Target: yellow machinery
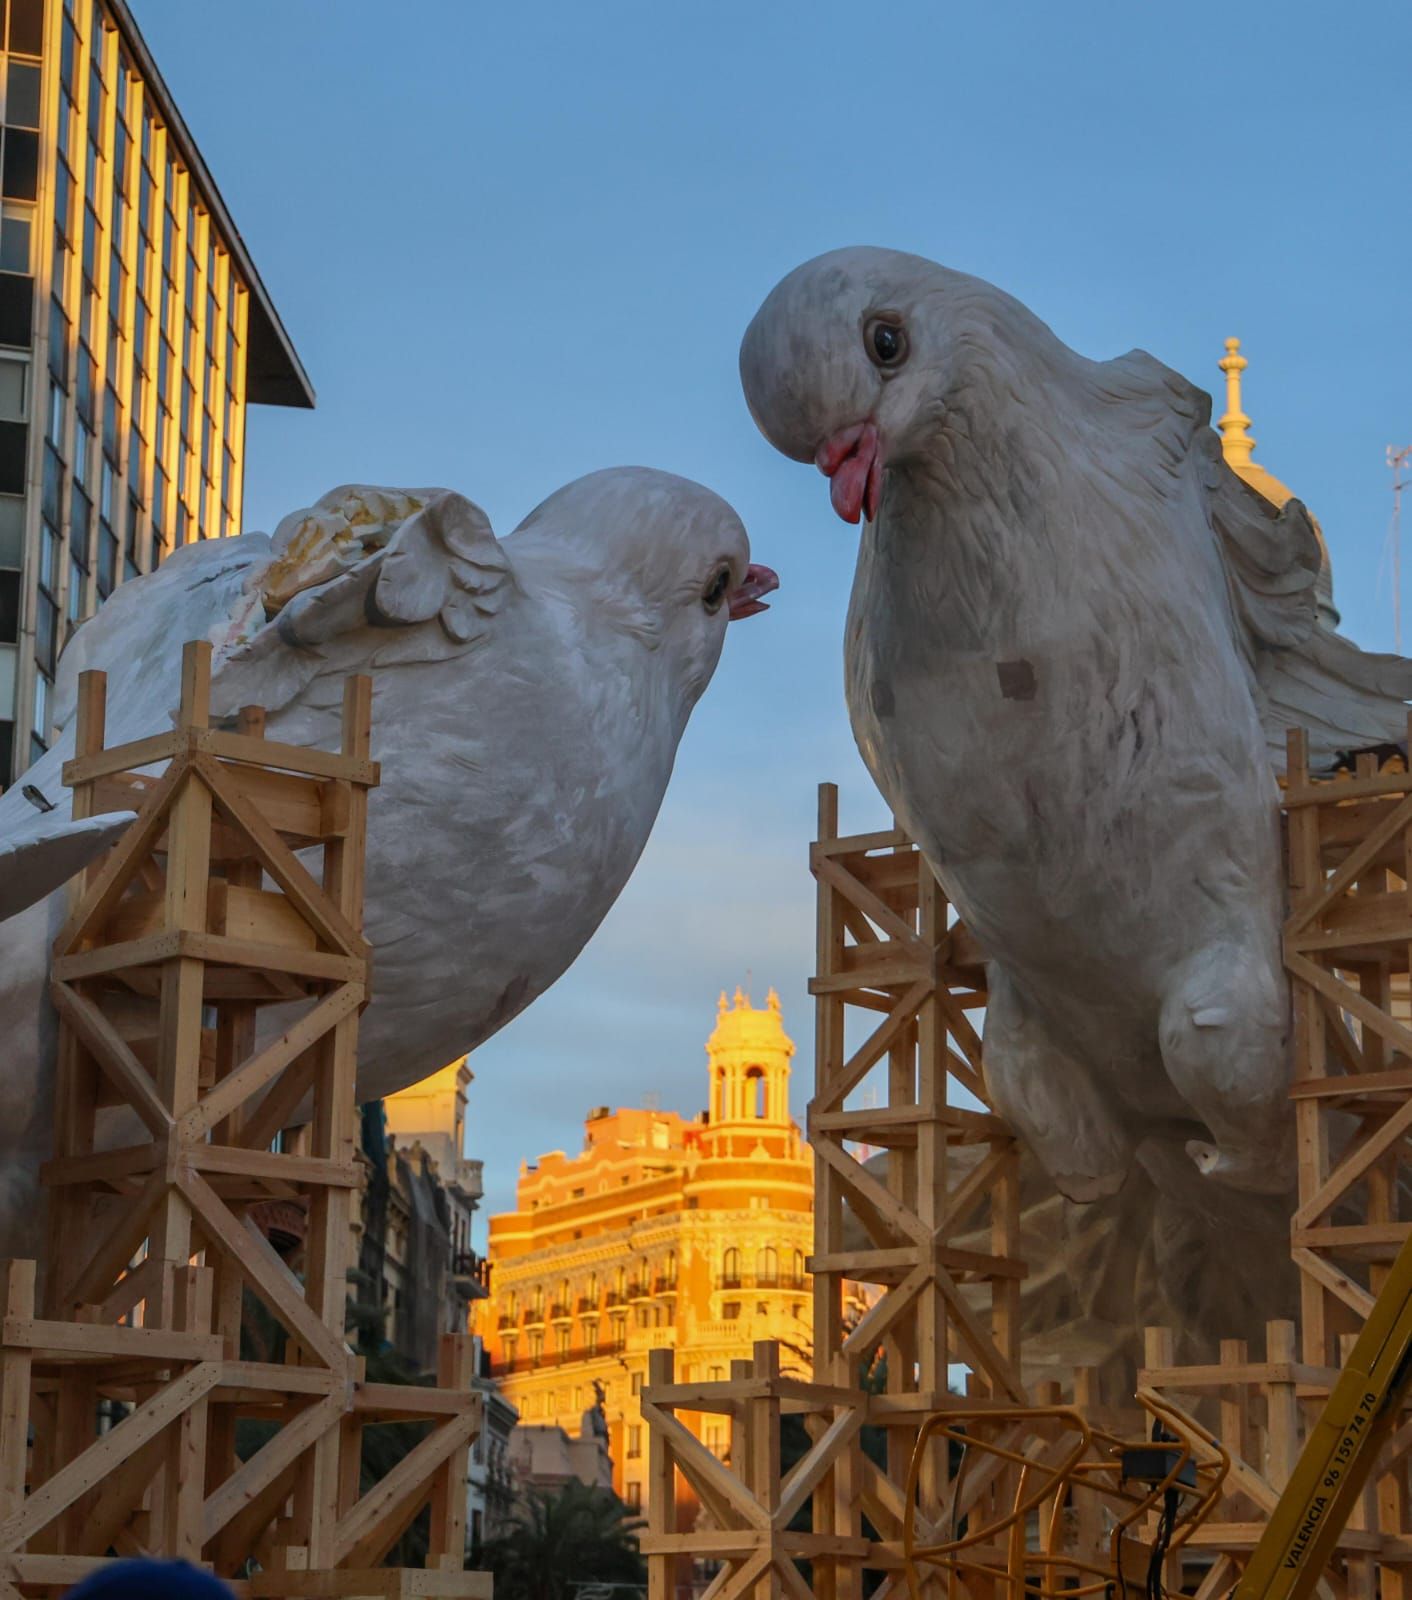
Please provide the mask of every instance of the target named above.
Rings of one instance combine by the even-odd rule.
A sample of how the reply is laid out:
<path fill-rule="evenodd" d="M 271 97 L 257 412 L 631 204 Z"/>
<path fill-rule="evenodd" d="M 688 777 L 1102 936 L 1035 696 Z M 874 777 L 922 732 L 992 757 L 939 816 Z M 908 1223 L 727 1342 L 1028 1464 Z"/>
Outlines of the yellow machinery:
<path fill-rule="evenodd" d="M 1301 1600 L 1314 1594 L 1328 1560 L 1408 1396 L 1412 1381 L 1412 1246 L 1411 1237 L 1402 1248 L 1238 1585 L 1230 1600 Z"/>

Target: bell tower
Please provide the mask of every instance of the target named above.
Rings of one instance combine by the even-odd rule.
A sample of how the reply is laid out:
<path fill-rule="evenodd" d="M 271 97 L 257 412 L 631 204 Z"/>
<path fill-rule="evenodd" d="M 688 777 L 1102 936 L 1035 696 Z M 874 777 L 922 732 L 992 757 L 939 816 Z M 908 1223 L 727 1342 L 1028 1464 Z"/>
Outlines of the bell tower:
<path fill-rule="evenodd" d="M 748 996 L 738 986 L 731 1004 L 723 991 L 719 997 L 716 1027 L 706 1043 L 710 1075 L 709 1124 L 714 1128 L 734 1128 L 740 1125 L 767 1125 L 774 1129 L 789 1128 L 788 1092 L 791 1060 L 796 1048 L 784 1031 L 779 996 L 771 987 L 764 1009 L 755 1009 Z"/>

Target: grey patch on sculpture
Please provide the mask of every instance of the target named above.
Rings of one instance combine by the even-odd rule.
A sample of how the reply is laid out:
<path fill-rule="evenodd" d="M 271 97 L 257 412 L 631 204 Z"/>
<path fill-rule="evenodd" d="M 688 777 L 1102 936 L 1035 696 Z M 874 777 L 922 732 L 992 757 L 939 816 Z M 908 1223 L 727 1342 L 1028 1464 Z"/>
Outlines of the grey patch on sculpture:
<path fill-rule="evenodd" d="M 880 718 L 891 718 L 895 710 L 895 698 L 891 685 L 885 681 L 878 680 L 873 683 L 870 694 L 873 713 Z"/>
<path fill-rule="evenodd" d="M 1007 699 L 1022 701 L 1031 701 L 1037 693 L 1037 679 L 1033 666 L 1028 660 L 1022 659 L 1014 661 L 1000 662 L 996 664 L 997 677 L 1002 695 Z"/>

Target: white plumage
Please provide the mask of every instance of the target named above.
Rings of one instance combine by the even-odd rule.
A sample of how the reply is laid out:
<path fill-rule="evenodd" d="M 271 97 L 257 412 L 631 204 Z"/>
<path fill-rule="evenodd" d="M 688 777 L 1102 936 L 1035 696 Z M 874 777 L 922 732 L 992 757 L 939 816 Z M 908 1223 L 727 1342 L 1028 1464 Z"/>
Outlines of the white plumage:
<path fill-rule="evenodd" d="M 1239 1189 L 1277 1193 L 1292 1186 L 1287 993 L 1279 959 L 1282 882 L 1274 774 L 1289 722 L 1309 726 L 1315 755 L 1403 736 L 1412 663 L 1368 655 L 1315 623 L 1319 544 L 1302 505 L 1275 510 L 1226 467 L 1209 424 L 1210 397 L 1142 351 L 1102 363 L 1080 358 L 1016 301 L 989 285 L 914 256 L 861 247 L 827 254 L 794 271 L 770 294 L 744 337 L 740 370 L 759 427 L 785 455 L 819 464 L 846 521 L 866 514 L 846 635 L 847 698 L 854 732 L 867 766 L 993 960 L 984 1045 L 996 1101 L 1066 1196 L 1083 1201 L 1115 1195 L 1138 1164 L 1162 1193 L 1179 1194 L 1201 1173 Z"/>
<path fill-rule="evenodd" d="M 374 950 L 374 995 L 360 1027 L 359 1095 L 374 1098 L 411 1084 L 504 1026 L 569 967 L 625 885 L 653 826 L 689 714 L 714 672 L 729 618 L 759 611 L 775 575 L 750 563 L 747 533 L 729 505 L 700 485 L 660 472 L 629 467 L 593 474 L 558 490 L 501 543 L 478 507 L 448 491 L 342 488 L 282 522 L 273 539 L 259 533 L 180 549 L 152 576 L 124 584 L 76 635 L 60 664 L 60 739 L 24 778 L 58 808 L 40 819 L 17 785 L 0 798 L 0 840 L 30 841 L 11 852 L 10 903 L 49 886 L 36 835 L 63 840 L 71 828 L 59 767 L 72 749 L 71 716 L 77 673 L 92 666 L 108 672 L 109 744 L 165 728 L 178 698 L 180 647 L 191 637 L 213 641 L 213 712 L 227 716 L 247 704 L 265 705 L 272 738 L 336 748 L 343 679 L 356 670 L 373 674 L 373 750 L 383 777 L 370 799 L 366 929 Z M 9 1044 L 0 1085 L 0 1166 L 11 1193 L 0 1201 L 0 1228 L 22 1210 L 49 1142 L 49 1083 L 55 1022 L 44 993 L 47 954 L 63 902 L 57 893 L 0 924 L 0 1021 Z M 72 872 L 84 841 L 45 848 Z"/>

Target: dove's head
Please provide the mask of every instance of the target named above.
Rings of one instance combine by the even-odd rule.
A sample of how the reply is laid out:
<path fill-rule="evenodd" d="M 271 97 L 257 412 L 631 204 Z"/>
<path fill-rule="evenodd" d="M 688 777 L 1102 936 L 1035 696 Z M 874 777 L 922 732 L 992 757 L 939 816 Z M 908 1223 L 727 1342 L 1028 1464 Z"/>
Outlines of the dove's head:
<path fill-rule="evenodd" d="M 995 308 L 1001 302 L 1022 310 L 990 286 L 914 255 L 879 248 L 853 247 L 827 253 L 795 269 L 774 288 L 746 330 L 740 353 L 741 378 L 751 414 L 768 440 L 791 459 L 816 463 L 830 480 L 832 505 L 844 521 L 873 520 L 880 504 L 885 470 L 925 454 L 969 359 L 994 328 Z"/>
<path fill-rule="evenodd" d="M 693 481 L 650 468 L 624 467 L 595 472 L 564 486 L 535 509 L 516 531 L 511 547 L 518 567 L 524 550 L 538 551 L 587 617 L 658 653 L 672 677 L 687 712 L 706 687 L 718 661 L 728 623 L 769 609 L 763 597 L 779 586 L 771 568 L 751 562 L 748 535 L 738 515 L 719 495 Z"/>

